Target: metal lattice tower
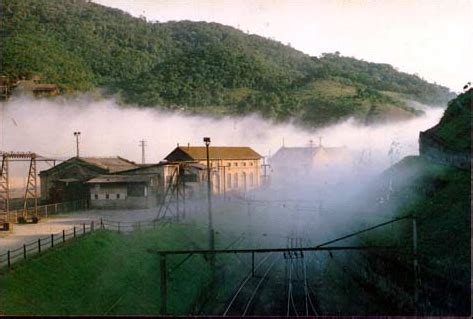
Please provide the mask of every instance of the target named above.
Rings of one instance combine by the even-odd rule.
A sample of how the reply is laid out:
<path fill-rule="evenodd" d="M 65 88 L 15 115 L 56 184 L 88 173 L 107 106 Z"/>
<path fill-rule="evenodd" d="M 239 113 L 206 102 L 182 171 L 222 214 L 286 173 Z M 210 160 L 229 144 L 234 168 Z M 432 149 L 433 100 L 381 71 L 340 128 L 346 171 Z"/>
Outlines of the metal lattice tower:
<path fill-rule="evenodd" d="M 37 213 L 37 185 L 36 154 L 33 153 L 31 154 L 29 171 L 24 199 L 24 217 L 26 217 L 28 213 L 29 199 L 33 199 L 34 203 L 34 214 L 36 217 Z"/>
<path fill-rule="evenodd" d="M 181 215 L 181 210 L 185 215 L 185 184 L 183 176 L 185 169 L 185 164 L 179 164 L 173 168 L 173 171 L 171 175 L 163 198 L 159 207 L 157 216 L 155 220 L 166 217 L 168 214 L 177 218 Z M 181 207 L 180 204 L 181 199 L 183 201 L 183 205 Z"/>
<path fill-rule="evenodd" d="M 9 190 L 8 167 L 8 156 L 3 155 L 2 160 L 0 174 L 0 225 L 8 222 L 9 202 Z"/>
<path fill-rule="evenodd" d="M 36 167 L 37 157 L 36 153 L 26 152 L 0 152 L 2 159 L 0 182 L 0 225 L 9 222 L 9 204 L 10 200 L 9 187 L 9 162 L 14 161 L 22 162 L 26 161 L 30 162 L 29 172 L 27 181 L 27 185 L 25 194 L 23 207 L 24 207 L 23 215 L 26 217 L 28 208 L 28 199 L 34 199 L 34 213 L 36 216 L 37 210 L 37 171 Z M 41 161 L 49 161 L 49 159 L 42 158 Z"/>

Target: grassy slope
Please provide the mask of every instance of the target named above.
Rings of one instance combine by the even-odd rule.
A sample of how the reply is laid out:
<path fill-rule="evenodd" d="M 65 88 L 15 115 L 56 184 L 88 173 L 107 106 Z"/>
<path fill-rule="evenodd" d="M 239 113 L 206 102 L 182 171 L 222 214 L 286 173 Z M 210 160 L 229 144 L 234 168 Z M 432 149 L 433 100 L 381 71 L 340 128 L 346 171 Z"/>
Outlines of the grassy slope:
<path fill-rule="evenodd" d="M 160 302 L 159 291 L 159 261 L 157 256 L 146 252 L 147 248 L 189 248 L 191 241 L 203 242 L 204 238 L 203 234 L 182 226 L 173 226 L 153 231 L 136 232 L 132 235 L 122 235 L 107 231 L 101 231 L 70 243 L 55 251 L 49 251 L 40 257 L 15 266 L 14 270 L 0 277 L 0 313 L 9 314 L 62 315 L 99 314 L 158 314 Z M 168 308 L 171 313 L 189 313 L 192 302 L 198 293 L 200 285 L 209 277 L 204 259 L 193 257 L 176 272 L 181 280 L 176 281 L 170 276 L 171 285 Z M 178 258 L 169 264 L 177 263 Z"/>

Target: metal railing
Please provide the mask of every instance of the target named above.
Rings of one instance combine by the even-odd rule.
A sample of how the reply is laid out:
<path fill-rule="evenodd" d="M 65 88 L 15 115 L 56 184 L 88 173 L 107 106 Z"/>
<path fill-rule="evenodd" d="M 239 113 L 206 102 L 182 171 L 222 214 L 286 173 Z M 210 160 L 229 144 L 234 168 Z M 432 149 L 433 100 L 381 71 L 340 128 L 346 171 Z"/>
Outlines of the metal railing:
<path fill-rule="evenodd" d="M 41 237 L 28 243 L 24 243 L 23 245 L 16 248 L 7 250 L 5 253 L 0 253 L 0 268 L 7 266 L 9 269 L 16 261 L 25 260 L 35 255 L 39 255 L 46 250 L 62 244 L 69 240 L 82 236 L 95 230 L 95 221 L 90 221 L 90 223 L 83 223 L 79 225 L 75 225 L 68 229 L 64 229 L 60 232 L 51 234 L 47 236 Z"/>
<path fill-rule="evenodd" d="M 46 250 L 60 245 L 69 240 L 77 238 L 89 233 L 99 230 L 109 230 L 121 232 L 128 232 L 138 230 L 151 229 L 155 229 L 159 227 L 168 225 L 172 222 L 172 218 L 163 218 L 159 220 L 133 221 L 135 222 L 109 220 L 100 218 L 100 220 L 94 220 L 74 226 L 68 229 L 64 229 L 60 232 L 51 234 L 37 239 L 18 247 L 14 249 L 10 249 L 3 253 L 0 253 L 0 269 L 4 267 L 11 268 L 13 263 L 33 257 L 42 253 Z"/>
<path fill-rule="evenodd" d="M 52 204 L 37 206 L 37 211 L 36 215 L 40 218 L 46 218 L 51 215 L 79 210 L 88 208 L 88 200 L 75 200 L 77 201 L 72 201 Z M 18 217 L 25 217 L 25 209 L 18 209 L 16 210 L 10 210 L 8 213 L 8 221 L 12 223 L 16 223 L 18 221 Z M 35 207 L 31 207 L 26 210 L 26 216 L 35 216 Z"/>

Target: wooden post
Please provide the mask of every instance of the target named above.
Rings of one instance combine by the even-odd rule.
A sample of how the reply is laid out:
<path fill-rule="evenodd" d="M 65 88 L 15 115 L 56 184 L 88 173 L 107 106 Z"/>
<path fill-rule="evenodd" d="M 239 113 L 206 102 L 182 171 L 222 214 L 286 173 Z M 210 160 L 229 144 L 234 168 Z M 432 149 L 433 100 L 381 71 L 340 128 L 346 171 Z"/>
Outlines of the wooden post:
<path fill-rule="evenodd" d="M 86 230 L 85 223 L 83 223 L 83 234 L 85 234 Z"/>
<path fill-rule="evenodd" d="M 23 253 L 25 261 L 27 257 L 26 253 L 27 255 L 26 248 L 26 244 L 23 244 Z"/>
<path fill-rule="evenodd" d="M 414 278 L 414 314 L 417 315 L 418 311 L 418 304 L 418 269 L 417 248 L 417 229 L 416 216 L 413 216 L 412 220 L 413 240 L 413 256 Z"/>
<path fill-rule="evenodd" d="M 7 253 L 7 260 L 8 268 L 10 268 L 11 264 L 10 254 L 10 250 L 8 250 Z"/>
<path fill-rule="evenodd" d="M 101 217 L 100 222 L 101 229 L 104 229 L 103 217 L 102 219 Z"/>
<path fill-rule="evenodd" d="M 51 248 L 54 247 L 54 234 L 51 234 Z"/>
<path fill-rule="evenodd" d="M 41 240 L 42 239 L 38 238 L 38 253 L 41 253 Z"/>
<path fill-rule="evenodd" d="M 75 239 L 76 235 L 76 226 L 74 226 L 73 229 L 73 236 Z"/>
<path fill-rule="evenodd" d="M 62 233 L 63 244 L 65 241 L 65 231 L 63 228 Z"/>
<path fill-rule="evenodd" d="M 161 315 L 165 315 L 167 312 L 167 280 L 166 259 L 166 255 L 162 253 L 160 253 L 160 294 L 161 300 L 160 311 Z"/>

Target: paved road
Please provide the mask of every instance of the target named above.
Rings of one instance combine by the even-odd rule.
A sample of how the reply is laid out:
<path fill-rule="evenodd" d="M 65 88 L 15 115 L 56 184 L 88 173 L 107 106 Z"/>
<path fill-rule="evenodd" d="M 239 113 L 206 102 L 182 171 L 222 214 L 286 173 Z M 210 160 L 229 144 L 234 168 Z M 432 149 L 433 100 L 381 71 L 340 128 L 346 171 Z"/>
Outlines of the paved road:
<path fill-rule="evenodd" d="M 130 210 L 90 210 L 79 212 L 73 212 L 62 215 L 56 215 L 52 217 L 41 219 L 38 224 L 14 224 L 11 232 L 7 233 L 0 233 L 0 254 L 10 249 L 18 248 L 24 244 L 36 240 L 37 238 L 60 232 L 64 229 L 71 229 L 74 225 L 78 226 L 84 223 L 89 224 L 93 220 L 97 222 L 102 218 L 110 220 L 130 222 L 137 221 L 145 221 L 154 219 L 157 215 L 156 208 L 152 209 Z"/>

